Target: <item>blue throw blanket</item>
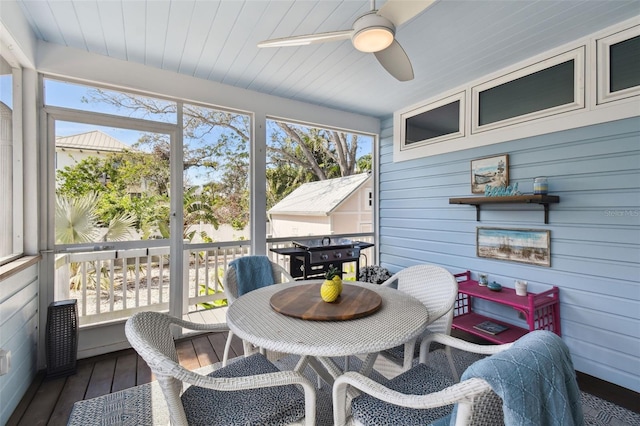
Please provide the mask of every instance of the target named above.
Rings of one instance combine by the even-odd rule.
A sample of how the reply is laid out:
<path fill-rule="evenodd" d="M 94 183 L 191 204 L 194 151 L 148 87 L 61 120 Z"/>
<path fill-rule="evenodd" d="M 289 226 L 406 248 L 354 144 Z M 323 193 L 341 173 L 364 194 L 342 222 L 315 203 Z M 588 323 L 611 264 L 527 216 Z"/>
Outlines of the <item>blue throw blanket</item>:
<path fill-rule="evenodd" d="M 568 347 L 557 335 L 549 331 L 532 331 L 521 338 L 509 349 L 476 362 L 466 369 L 462 376 L 461 381 L 474 377 L 482 378 L 490 384 L 495 393 L 503 399 L 504 425 L 529 425 L 533 426 L 546 425 L 568 426 L 584 424 L 580 393 Z M 455 409 L 450 424 L 455 425 Z"/>
<path fill-rule="evenodd" d="M 233 267 L 236 272 L 238 297 L 253 290 L 274 284 L 274 282 L 271 264 L 267 256 L 245 256 L 234 260 L 229 263 L 229 267 Z"/>

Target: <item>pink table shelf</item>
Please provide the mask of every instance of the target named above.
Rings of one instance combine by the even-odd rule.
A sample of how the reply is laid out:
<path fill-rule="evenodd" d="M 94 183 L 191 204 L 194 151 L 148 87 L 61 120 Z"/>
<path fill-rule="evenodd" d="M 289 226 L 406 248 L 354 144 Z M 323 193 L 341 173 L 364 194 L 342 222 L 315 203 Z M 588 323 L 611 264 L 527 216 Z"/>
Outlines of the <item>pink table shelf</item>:
<path fill-rule="evenodd" d="M 549 290 L 539 293 L 529 293 L 525 296 L 517 296 L 514 289 L 504 287 L 498 292 L 490 290 L 485 286 L 479 286 L 477 281 L 471 279 L 470 271 L 454 275 L 458 280 L 458 294 L 454 309 L 454 316 L 452 328 L 462 330 L 498 344 L 512 342 L 530 331 L 541 329 L 553 331 L 560 336 L 559 289 L 554 286 Z M 478 298 L 504 305 L 510 306 L 522 313 L 527 321 L 528 329 L 517 326 L 475 313 L 473 309 L 473 298 Z M 473 328 L 478 324 L 486 320 L 509 327 L 504 331 L 495 335 Z"/>

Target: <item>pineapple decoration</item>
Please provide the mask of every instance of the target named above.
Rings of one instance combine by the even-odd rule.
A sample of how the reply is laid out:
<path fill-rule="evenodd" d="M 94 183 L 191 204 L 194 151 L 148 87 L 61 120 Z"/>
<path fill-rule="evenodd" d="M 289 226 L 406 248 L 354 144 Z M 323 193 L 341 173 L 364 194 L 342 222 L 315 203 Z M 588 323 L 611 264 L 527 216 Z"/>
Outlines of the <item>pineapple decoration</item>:
<path fill-rule="evenodd" d="M 321 287 L 321 297 L 323 301 L 328 302 L 334 302 L 340 295 L 342 291 L 342 280 L 340 275 L 341 273 L 337 268 L 331 265 L 325 274 L 325 279 Z"/>

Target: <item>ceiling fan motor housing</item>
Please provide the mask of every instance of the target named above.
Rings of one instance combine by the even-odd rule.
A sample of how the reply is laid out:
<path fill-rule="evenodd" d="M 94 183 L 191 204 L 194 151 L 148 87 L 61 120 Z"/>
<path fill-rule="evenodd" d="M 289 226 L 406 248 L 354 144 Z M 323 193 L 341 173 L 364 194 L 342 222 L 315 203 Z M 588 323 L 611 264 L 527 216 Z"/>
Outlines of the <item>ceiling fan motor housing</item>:
<path fill-rule="evenodd" d="M 391 21 L 384 17 L 377 14 L 375 10 L 360 17 L 354 22 L 353 27 L 352 42 L 355 48 L 360 51 L 369 53 L 373 52 L 377 52 L 385 49 L 393 42 L 395 33 L 395 26 Z"/>

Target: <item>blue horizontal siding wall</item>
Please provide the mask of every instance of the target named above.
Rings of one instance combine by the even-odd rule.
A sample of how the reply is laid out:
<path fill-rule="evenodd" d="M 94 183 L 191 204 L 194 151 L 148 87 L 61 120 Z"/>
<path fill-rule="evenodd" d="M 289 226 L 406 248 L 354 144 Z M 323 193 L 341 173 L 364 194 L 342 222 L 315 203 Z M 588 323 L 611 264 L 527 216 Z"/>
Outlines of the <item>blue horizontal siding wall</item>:
<path fill-rule="evenodd" d="M 380 215 L 380 263 L 394 272 L 413 264 L 432 263 L 440 265 L 454 273 L 466 270 L 488 273 L 490 279 L 512 288 L 515 278 L 528 280 L 530 291 L 542 291 L 554 285 L 560 288 L 562 336 L 571 350 L 576 369 L 580 371 L 635 391 L 640 391 L 640 117 L 622 120 L 393 164 L 392 118 L 384 120 L 381 138 L 379 199 Z M 476 211 L 474 206 L 449 204 L 449 197 L 472 197 L 470 185 L 470 160 L 504 153 L 508 153 L 510 184 L 518 183 L 520 192 L 532 193 L 534 176 L 549 177 L 549 194 L 560 195 L 560 203 L 550 205 L 549 223 L 545 225 L 542 206 L 515 204 L 481 206 L 481 221 L 476 222 Z M 476 257 L 476 227 L 544 229 L 551 232 L 551 268 Z M 514 324 L 523 324 L 514 310 L 488 303 L 477 306 L 487 313 Z"/>

